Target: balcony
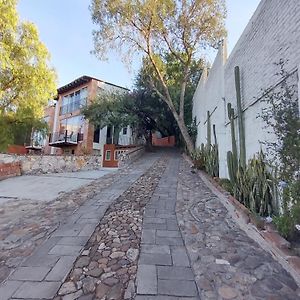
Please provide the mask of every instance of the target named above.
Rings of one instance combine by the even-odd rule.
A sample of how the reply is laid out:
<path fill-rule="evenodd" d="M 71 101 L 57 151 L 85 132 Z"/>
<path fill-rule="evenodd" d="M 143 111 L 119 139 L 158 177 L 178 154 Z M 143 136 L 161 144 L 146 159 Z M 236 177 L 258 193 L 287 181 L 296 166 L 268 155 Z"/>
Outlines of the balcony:
<path fill-rule="evenodd" d="M 49 145 L 55 147 L 73 146 L 78 144 L 78 142 L 83 140 L 83 134 L 81 133 L 74 133 L 76 132 L 66 130 L 65 132 L 56 132 L 54 133 L 49 135 Z"/>

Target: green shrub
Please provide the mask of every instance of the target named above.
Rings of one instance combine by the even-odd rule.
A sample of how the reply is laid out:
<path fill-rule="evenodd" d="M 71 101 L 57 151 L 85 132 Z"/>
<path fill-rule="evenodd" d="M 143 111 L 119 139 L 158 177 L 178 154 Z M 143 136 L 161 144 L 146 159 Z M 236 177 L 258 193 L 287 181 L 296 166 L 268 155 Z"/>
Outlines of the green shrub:
<path fill-rule="evenodd" d="M 233 195 L 233 188 L 232 184 L 230 180 L 226 178 L 220 178 L 218 181 L 221 186 L 228 192 L 232 195 Z"/>

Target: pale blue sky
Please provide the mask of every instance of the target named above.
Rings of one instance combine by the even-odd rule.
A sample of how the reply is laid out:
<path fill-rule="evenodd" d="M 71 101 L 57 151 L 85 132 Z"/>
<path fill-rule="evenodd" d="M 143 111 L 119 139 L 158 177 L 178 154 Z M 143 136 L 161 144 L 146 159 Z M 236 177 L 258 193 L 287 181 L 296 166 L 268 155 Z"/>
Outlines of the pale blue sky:
<path fill-rule="evenodd" d="M 109 55 L 109 60 L 106 62 L 102 62 L 89 52 L 93 49 L 92 31 L 94 26 L 91 20 L 90 13 L 88 7 L 91 1 L 87 0 L 19 0 L 18 11 L 22 20 L 28 20 L 33 22 L 37 25 L 40 35 L 41 40 L 44 42 L 51 54 L 51 63 L 57 71 L 59 82 L 59 86 L 63 85 L 83 75 L 89 75 L 119 85 L 131 88 L 140 62 L 135 62 L 131 71 L 123 64 L 117 54 L 113 53 Z M 226 24 L 228 32 L 228 50 L 231 51 L 249 20 L 261 0 L 226 0 L 228 13 Z M 213 61 L 213 55 L 209 54 L 210 60 Z"/>

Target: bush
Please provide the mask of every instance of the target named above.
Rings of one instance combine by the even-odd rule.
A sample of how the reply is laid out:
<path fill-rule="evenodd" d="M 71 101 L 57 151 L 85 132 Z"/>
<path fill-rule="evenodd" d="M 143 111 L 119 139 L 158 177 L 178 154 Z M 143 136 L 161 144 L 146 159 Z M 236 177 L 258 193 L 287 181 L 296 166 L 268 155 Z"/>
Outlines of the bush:
<path fill-rule="evenodd" d="M 222 187 L 228 192 L 232 195 L 233 195 L 233 188 L 232 184 L 229 179 L 225 178 L 220 178 L 218 181 L 221 186 Z"/>

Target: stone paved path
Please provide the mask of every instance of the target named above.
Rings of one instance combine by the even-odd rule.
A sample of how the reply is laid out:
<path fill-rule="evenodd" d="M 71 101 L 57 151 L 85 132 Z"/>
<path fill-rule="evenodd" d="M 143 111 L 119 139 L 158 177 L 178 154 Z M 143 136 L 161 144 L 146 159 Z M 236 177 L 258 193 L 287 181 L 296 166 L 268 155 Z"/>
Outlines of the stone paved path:
<path fill-rule="evenodd" d="M 177 180 L 180 158 L 179 153 L 173 153 L 166 169 L 150 201 L 146 206 L 143 223 L 141 246 L 141 254 L 138 262 L 137 285 L 137 293 L 136 300 L 160 300 L 199 299 L 194 277 L 183 241 L 177 222 L 175 212 L 177 189 Z"/>
<path fill-rule="evenodd" d="M 133 299 L 140 300 L 209 300 L 236 299 L 249 300 L 256 299 L 277 300 L 282 299 L 293 300 L 300 299 L 299 289 L 292 277 L 266 252 L 243 231 L 237 225 L 220 200 L 197 174 L 192 174 L 189 166 L 177 152 L 167 150 L 160 161 L 161 153 L 148 154 L 135 165 L 136 169 L 132 169 L 115 180 L 114 185 L 98 191 L 90 198 L 57 229 L 48 240 L 39 247 L 32 256 L 25 260 L 6 282 L 0 286 L 0 300 L 15 299 L 54 299 L 71 300 L 75 299 L 86 300 L 98 299 L 107 300 Z"/>
<path fill-rule="evenodd" d="M 143 214 L 145 205 L 149 200 L 158 183 L 167 163 L 166 156 L 158 161 L 109 207 L 81 254 L 76 261 L 70 274 L 61 287 L 55 300 L 68 299 L 82 296 L 85 299 L 102 299 L 104 296 L 107 299 L 133 299 L 135 292 L 135 283 L 137 267 L 137 259 L 139 255 L 139 248 L 141 236 L 141 227 Z"/>
<path fill-rule="evenodd" d="M 143 174 L 148 170 L 151 166 L 161 155 L 160 153 L 145 155 L 144 160 L 140 160 L 128 169 L 124 170 L 115 178 L 106 183 L 107 187 L 102 187 L 98 193 L 94 193 L 93 197 L 86 197 L 84 203 L 71 215 L 63 221 L 60 225 L 44 243 L 37 247 L 33 254 L 23 261 L 6 281 L 0 285 L 0 300 L 13 299 L 52 299 L 55 295 L 71 269 L 75 260 L 92 234 L 110 204 L 125 191 Z M 47 207 L 43 208 L 47 211 Z M 97 187 L 94 187 L 97 192 Z"/>
<path fill-rule="evenodd" d="M 190 166 L 186 162 L 182 162 L 180 169 L 176 212 L 194 272 L 201 299 L 241 299 L 250 300 L 259 299 L 278 300 L 282 299 L 289 300 L 300 299 L 299 289 L 293 278 L 285 270 L 281 265 L 277 262 L 242 230 L 238 226 L 220 200 L 208 187 L 198 174 L 192 174 Z"/>

